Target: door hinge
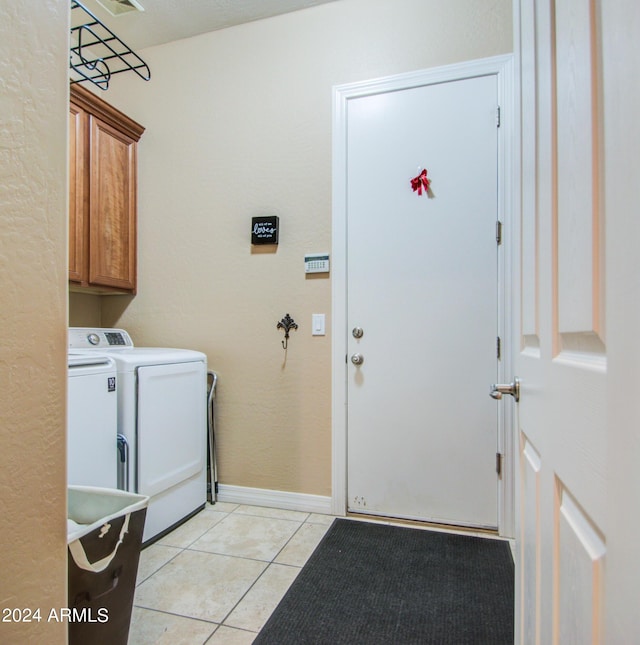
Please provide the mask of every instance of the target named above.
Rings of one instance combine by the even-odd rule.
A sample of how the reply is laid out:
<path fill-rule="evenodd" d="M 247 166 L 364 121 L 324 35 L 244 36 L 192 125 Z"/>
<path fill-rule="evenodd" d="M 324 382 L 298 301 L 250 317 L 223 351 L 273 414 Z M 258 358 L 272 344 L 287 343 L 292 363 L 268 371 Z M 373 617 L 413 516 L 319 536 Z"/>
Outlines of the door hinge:
<path fill-rule="evenodd" d="M 501 359 L 501 339 L 498 335 L 496 338 L 496 355 L 497 359 Z"/>
<path fill-rule="evenodd" d="M 501 124 L 501 110 L 500 106 L 497 106 L 496 113 L 496 126 L 499 128 Z"/>
<path fill-rule="evenodd" d="M 500 453 L 496 453 L 496 470 L 498 477 L 501 477 L 502 471 L 502 467 L 503 455 Z"/>
<path fill-rule="evenodd" d="M 498 245 L 502 245 L 502 223 L 499 219 L 496 222 L 496 241 Z"/>

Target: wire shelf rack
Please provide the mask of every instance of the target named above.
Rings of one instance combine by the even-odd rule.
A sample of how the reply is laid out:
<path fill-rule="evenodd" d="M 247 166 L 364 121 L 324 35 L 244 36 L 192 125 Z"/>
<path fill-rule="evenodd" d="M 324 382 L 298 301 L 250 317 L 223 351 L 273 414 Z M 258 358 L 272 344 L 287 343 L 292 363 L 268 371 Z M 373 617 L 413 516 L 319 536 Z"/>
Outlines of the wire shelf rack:
<path fill-rule="evenodd" d="M 149 67 L 136 53 L 121 40 L 78 0 L 71 0 L 70 68 L 70 83 L 90 81 L 102 90 L 108 89 L 111 76 L 118 73 L 132 71 L 145 81 L 150 80 L 151 74 Z"/>

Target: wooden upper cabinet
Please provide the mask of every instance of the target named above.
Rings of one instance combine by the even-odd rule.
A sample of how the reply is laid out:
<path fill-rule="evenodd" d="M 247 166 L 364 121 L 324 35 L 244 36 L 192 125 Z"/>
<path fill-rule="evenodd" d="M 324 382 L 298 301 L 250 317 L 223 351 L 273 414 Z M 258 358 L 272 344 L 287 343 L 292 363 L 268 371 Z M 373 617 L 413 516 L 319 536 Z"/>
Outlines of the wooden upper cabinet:
<path fill-rule="evenodd" d="M 144 131 L 143 127 L 89 91 L 77 85 L 72 85 L 70 101 L 70 144 L 69 148 L 70 176 L 69 278 L 71 290 L 95 293 L 136 293 L 137 205 L 137 143 Z"/>

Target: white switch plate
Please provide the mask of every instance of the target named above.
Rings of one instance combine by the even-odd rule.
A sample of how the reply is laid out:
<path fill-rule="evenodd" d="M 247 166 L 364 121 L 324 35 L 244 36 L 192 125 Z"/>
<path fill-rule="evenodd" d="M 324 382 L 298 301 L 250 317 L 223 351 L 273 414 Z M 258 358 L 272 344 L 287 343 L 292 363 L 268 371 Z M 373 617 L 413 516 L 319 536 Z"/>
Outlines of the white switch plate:
<path fill-rule="evenodd" d="M 312 314 L 312 335 L 318 336 L 321 335 L 325 335 L 325 314 Z"/>

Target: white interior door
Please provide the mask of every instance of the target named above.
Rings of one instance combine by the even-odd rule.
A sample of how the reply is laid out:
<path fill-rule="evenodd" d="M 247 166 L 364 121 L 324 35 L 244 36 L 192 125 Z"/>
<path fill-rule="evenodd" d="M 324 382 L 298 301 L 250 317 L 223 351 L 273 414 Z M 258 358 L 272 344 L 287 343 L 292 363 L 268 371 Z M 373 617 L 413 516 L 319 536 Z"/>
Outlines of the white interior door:
<path fill-rule="evenodd" d="M 498 449 L 498 404 L 488 396 L 488 386 L 498 375 L 498 245 L 495 232 L 498 215 L 498 83 L 496 74 L 487 74 L 362 95 L 349 101 L 347 112 L 346 211 L 347 354 L 361 365 L 347 364 L 347 506 L 350 511 L 471 526 L 496 527 L 498 523 L 498 475 L 495 462 Z M 410 179 L 426 167 L 434 198 L 412 191 Z M 362 328 L 362 337 L 354 337 L 353 328 Z"/>
<path fill-rule="evenodd" d="M 638 638 L 606 638 L 604 627 L 605 560 L 610 539 L 617 533 L 608 517 L 617 500 L 607 497 L 608 470 L 607 388 L 609 353 L 605 322 L 616 318 L 606 304 L 605 277 L 613 256 L 605 256 L 603 196 L 605 125 L 602 109 L 602 64 L 600 4 L 583 0 L 515 2 L 520 28 L 522 143 L 521 281 L 522 286 L 516 371 L 522 382 L 518 424 L 520 457 L 517 588 L 517 643 L 609 643 L 638 642 Z M 613 585 L 609 590 L 611 601 L 627 603 Z M 614 175 L 622 169 L 612 165 L 606 169 Z"/>

